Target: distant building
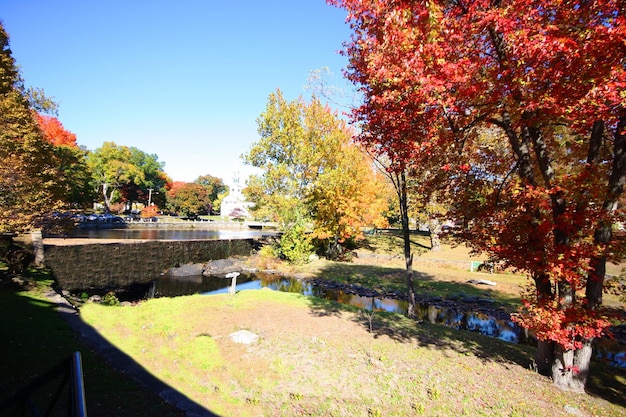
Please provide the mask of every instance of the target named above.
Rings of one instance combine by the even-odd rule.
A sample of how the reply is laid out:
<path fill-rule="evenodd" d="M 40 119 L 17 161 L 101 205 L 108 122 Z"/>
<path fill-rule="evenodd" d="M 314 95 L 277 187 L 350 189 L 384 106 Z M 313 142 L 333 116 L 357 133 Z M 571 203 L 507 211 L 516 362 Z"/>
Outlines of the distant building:
<path fill-rule="evenodd" d="M 221 204 L 220 215 L 223 216 L 229 216 L 236 210 L 244 216 L 242 217 L 249 217 L 249 209 L 252 205 L 252 203 L 246 201 L 242 193 L 243 186 L 240 181 L 239 172 L 235 172 L 232 179 L 232 182 L 226 184 L 229 188 L 229 193 L 227 197 L 225 197 Z"/>

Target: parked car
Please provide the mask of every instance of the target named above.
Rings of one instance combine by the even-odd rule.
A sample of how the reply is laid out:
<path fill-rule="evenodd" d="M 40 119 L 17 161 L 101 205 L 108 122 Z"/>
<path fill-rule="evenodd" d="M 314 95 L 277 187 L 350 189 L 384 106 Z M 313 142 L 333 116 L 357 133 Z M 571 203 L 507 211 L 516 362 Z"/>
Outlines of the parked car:
<path fill-rule="evenodd" d="M 125 222 L 123 218 L 109 213 L 106 213 L 102 214 L 92 214 L 86 217 L 86 220 L 90 222 L 105 223 L 123 223 Z"/>

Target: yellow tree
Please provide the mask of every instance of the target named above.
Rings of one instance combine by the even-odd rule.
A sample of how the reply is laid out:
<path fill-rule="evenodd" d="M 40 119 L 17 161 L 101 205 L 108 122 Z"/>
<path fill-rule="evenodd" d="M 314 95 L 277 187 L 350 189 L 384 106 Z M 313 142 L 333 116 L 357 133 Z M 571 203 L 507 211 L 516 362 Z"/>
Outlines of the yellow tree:
<path fill-rule="evenodd" d="M 257 217 L 268 217 L 278 222 L 292 241 L 298 241 L 288 234 L 292 229 L 314 233 L 298 237 L 302 241 L 312 237 L 322 242 L 335 253 L 340 242 L 359 236 L 361 227 L 380 225 L 386 202 L 371 164 L 352 141 L 351 134 L 346 125 L 331 109 L 324 105 L 314 96 L 309 104 L 301 98 L 291 102 L 286 101 L 279 89 L 269 96 L 266 109 L 257 121 L 261 138 L 244 157 L 247 164 L 263 169 L 263 175 L 252 177 L 244 191 L 249 201 L 256 203 L 253 211 Z"/>
<path fill-rule="evenodd" d="M 349 141 L 350 133 L 346 132 L 346 140 L 339 145 L 338 157 L 333 166 L 328 166 L 319 176 L 311 194 L 309 202 L 312 208 L 315 219 L 314 236 L 319 240 L 327 242 L 327 253 L 333 255 L 339 255 L 340 249 L 339 244 L 350 239 L 361 239 L 363 235 L 362 231 L 364 226 L 381 227 L 387 226 L 387 222 L 383 215 L 388 208 L 388 203 L 385 179 L 374 167 L 370 158 L 359 149 L 357 145 Z"/>

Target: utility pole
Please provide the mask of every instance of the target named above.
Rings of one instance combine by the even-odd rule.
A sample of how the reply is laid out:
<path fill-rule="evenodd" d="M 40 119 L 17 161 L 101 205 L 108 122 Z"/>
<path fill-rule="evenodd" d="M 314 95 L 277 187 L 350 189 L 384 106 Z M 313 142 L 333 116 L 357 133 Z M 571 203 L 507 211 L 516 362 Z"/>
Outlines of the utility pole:
<path fill-rule="evenodd" d="M 149 188 L 148 190 L 149 192 L 149 196 L 148 207 L 152 206 L 151 205 L 151 200 L 153 188 Z"/>

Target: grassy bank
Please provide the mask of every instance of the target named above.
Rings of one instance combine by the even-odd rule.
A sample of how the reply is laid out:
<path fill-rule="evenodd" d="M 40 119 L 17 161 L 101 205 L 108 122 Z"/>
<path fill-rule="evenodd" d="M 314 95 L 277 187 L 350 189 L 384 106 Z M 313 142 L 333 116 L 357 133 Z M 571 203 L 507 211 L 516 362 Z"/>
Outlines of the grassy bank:
<path fill-rule="evenodd" d="M 235 295 L 193 296 L 151 300 L 134 307 L 113 307 L 91 304 L 82 307 L 82 317 L 110 341 L 155 375 L 193 400 L 224 416 L 297 416 L 411 416 L 561 416 L 576 411 L 587 416 L 623 416 L 626 409 L 611 396 L 577 395 L 561 392 L 546 379 L 528 369 L 534 350 L 527 346 L 514 345 L 474 333 L 457 331 L 438 326 L 415 323 L 395 314 L 375 313 L 371 331 L 368 317 L 356 309 L 323 300 L 292 294 L 262 290 L 240 292 Z M 240 330 L 247 330 L 259 336 L 259 341 L 249 345 L 235 343 L 229 335 Z"/>

